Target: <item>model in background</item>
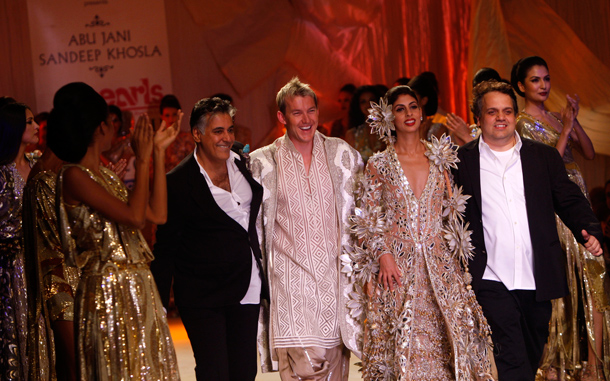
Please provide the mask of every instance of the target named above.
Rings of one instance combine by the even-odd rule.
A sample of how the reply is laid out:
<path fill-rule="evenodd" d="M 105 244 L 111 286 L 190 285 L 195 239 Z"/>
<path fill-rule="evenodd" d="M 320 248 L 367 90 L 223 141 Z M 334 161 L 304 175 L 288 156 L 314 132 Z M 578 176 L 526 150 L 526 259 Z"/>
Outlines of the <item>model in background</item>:
<path fill-rule="evenodd" d="M 34 120 L 34 116 L 29 107 L 23 104 L 8 101 L 0 110 L 0 380 L 19 380 L 26 379 L 28 375 L 28 361 L 26 352 L 27 342 L 27 299 L 25 279 L 22 222 L 22 206 L 23 190 L 32 165 L 34 164 L 33 159 L 25 153 L 27 145 L 38 143 L 38 126 Z"/>
<path fill-rule="evenodd" d="M 610 329 L 610 306 L 608 296 L 604 290 L 605 266 L 603 258 L 594 256 L 579 244 L 572 233 L 558 216 L 557 227 L 561 244 L 567 259 L 567 273 L 570 295 L 553 301 L 553 314 L 551 320 L 551 332 L 540 368 L 547 373 L 548 378 L 557 378 L 557 372 L 575 375 L 583 363 L 582 381 L 601 380 L 610 376 L 610 339 L 608 329 Z M 542 58 L 535 56 L 520 59 L 513 67 L 511 75 L 511 82 L 516 92 L 525 99 L 525 106 L 517 118 L 517 129 L 521 136 L 535 140 L 556 148 L 562 157 L 570 180 L 577 184 L 584 195 L 588 197 L 587 189 L 581 173 L 572 153 L 572 149 L 579 151 L 585 158 L 591 160 L 596 155 L 591 141 L 577 119 L 579 104 L 578 96 L 572 97 L 566 94 L 566 105 L 560 114 L 546 110 L 544 103 L 548 98 L 551 90 L 551 79 L 547 64 Z M 580 357 L 586 347 L 588 355 L 586 364 Z M 581 332 L 586 332 L 586 342 L 580 342 Z M 579 305 L 583 306 L 582 316 L 579 312 Z"/>
<path fill-rule="evenodd" d="M 176 166 L 195 149 L 195 143 L 190 132 L 180 130 L 181 126 L 178 126 L 179 133 L 176 139 L 168 148 L 166 153 L 165 172 L 167 173 Z M 166 94 L 161 100 L 159 108 L 162 122 L 164 122 L 169 127 L 178 121 L 178 117 L 181 112 L 181 106 L 176 96 L 172 94 Z"/>
<path fill-rule="evenodd" d="M 177 123 L 167 127 L 164 122 L 155 133 L 146 115 L 139 118 L 134 131 L 133 146 L 136 157 L 136 179 L 133 191 L 129 193 L 120 179 L 111 171 L 100 165 L 100 153 L 110 148 L 115 133 L 108 116 L 108 108 L 104 99 L 89 86 L 83 83 L 71 83 L 59 89 L 49 121 L 48 146 L 61 159 L 69 163 L 62 168 L 57 179 L 57 204 L 60 236 L 64 253 L 81 271 L 81 278 L 75 300 L 77 375 L 80 380 L 93 380 L 117 378 L 139 380 L 178 380 L 179 376 L 175 353 L 166 318 L 149 266 L 153 256 L 139 230 L 147 219 L 163 224 L 167 217 L 167 203 L 164 160 L 166 148 L 177 136 Z M 152 193 L 149 198 L 149 166 L 151 156 L 154 156 Z"/>
<path fill-rule="evenodd" d="M 371 102 L 377 101 L 384 93 L 380 91 L 378 87 L 370 85 L 367 85 L 357 88 L 350 103 L 349 112 L 349 128 L 345 135 L 345 141 L 357 150 L 366 164 L 369 157 L 384 148 L 383 142 L 381 142 L 376 134 L 371 133 L 369 126 L 366 122 L 368 110 L 371 106 Z"/>

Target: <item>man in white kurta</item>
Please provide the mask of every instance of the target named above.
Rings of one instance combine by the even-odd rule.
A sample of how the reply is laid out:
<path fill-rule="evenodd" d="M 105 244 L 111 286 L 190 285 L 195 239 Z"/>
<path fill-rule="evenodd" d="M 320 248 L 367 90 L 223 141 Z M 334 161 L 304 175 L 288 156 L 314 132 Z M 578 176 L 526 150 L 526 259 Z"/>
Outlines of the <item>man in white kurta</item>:
<path fill-rule="evenodd" d="M 350 289 L 347 279 L 340 271 L 340 257 L 343 246 L 350 243 L 348 219 L 354 205 L 353 193 L 357 174 L 362 168 L 362 161 L 358 153 L 342 140 L 325 136 L 317 132 L 318 112 L 316 95 L 309 87 L 295 78 L 278 92 L 278 119 L 286 126 L 287 134 L 271 144 L 252 153 L 251 164 L 253 175 L 264 187 L 263 204 L 258 227 L 263 254 L 269 273 L 271 296 L 269 320 L 264 319 L 259 342 L 263 371 L 279 370 L 282 379 L 347 380 L 350 349 L 355 351 L 357 325 L 346 312 L 346 296 Z"/>

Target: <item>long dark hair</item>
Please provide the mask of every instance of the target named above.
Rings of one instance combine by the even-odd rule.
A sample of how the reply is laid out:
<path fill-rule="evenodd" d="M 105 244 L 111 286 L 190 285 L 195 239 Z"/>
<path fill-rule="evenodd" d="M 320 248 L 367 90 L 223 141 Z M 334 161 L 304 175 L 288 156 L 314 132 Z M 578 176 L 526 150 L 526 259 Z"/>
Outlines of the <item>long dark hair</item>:
<path fill-rule="evenodd" d="M 421 106 L 421 98 L 427 97 L 427 101 L 423 108 L 426 116 L 432 116 L 437 112 L 438 106 L 438 85 L 435 76 L 429 72 L 424 72 L 412 78 L 407 85 L 419 95 L 418 101 Z"/>
<path fill-rule="evenodd" d="M 348 113 L 348 124 L 350 128 L 354 128 L 359 126 L 365 123 L 368 115 L 363 113 L 360 108 L 359 101 L 360 96 L 364 93 L 370 92 L 375 96 L 373 98 L 376 103 L 383 95 L 376 86 L 370 85 L 365 85 L 357 88 L 353 95 L 349 108 Z"/>
<path fill-rule="evenodd" d="M 22 103 L 9 103 L 0 108 L 0 165 L 5 165 L 15 161 L 18 153 L 26 126 L 26 110 L 30 110 L 28 106 Z"/>
<path fill-rule="evenodd" d="M 525 84 L 525 80 L 528 72 L 531 67 L 536 66 L 544 66 L 548 71 L 548 66 L 545 60 L 538 56 L 529 56 L 521 59 L 514 64 L 511 70 L 511 84 L 515 92 L 524 98 L 525 94 L 519 89 L 518 82 Z"/>
<path fill-rule="evenodd" d="M 396 101 L 399 96 L 403 95 L 407 95 L 411 96 L 416 100 L 419 106 L 419 101 L 415 92 L 411 87 L 404 85 L 400 85 L 394 87 L 387 91 L 384 97 L 388 104 L 393 105 Z"/>
<path fill-rule="evenodd" d="M 73 163 L 78 162 L 83 158 L 92 142 L 95 131 L 100 124 L 108 119 L 108 106 L 103 97 L 87 84 L 80 82 L 74 82 L 64 86 L 57 91 L 53 100 L 53 107 L 47 125 L 47 143 L 49 148 L 62 160 Z"/>

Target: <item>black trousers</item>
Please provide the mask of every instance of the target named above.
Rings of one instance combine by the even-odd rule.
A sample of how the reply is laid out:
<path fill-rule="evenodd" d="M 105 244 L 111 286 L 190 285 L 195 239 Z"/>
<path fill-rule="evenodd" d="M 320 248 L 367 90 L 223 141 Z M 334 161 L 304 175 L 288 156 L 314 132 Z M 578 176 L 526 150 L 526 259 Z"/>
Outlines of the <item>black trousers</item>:
<path fill-rule="evenodd" d="M 193 350 L 196 363 L 195 369 L 197 380 L 202 381 L 246 381 L 255 379 L 257 372 L 257 351 L 256 347 L 258 320 L 260 304 L 237 304 L 224 307 L 205 309 L 194 309 L 178 305 L 179 311 Z"/>
<path fill-rule="evenodd" d="M 537 302 L 535 298 L 535 291 L 529 290 L 515 290 L 509 291 L 502 282 L 483 280 L 477 293 L 477 299 L 491 328 L 495 359 L 498 371 L 499 381 L 533 381 L 549 334 L 548 327 L 551 315 L 551 301 Z"/>

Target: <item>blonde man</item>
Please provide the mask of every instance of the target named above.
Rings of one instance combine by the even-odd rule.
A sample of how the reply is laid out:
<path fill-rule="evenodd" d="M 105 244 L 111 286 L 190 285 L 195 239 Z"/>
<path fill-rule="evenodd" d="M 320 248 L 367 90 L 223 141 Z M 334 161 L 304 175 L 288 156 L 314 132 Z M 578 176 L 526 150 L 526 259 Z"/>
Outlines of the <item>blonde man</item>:
<path fill-rule="evenodd" d="M 360 155 L 343 140 L 324 136 L 317 131 L 319 113 L 316 94 L 298 79 L 294 78 L 277 93 L 278 120 L 286 126 L 286 134 L 271 144 L 252 153 L 251 164 L 253 175 L 264 187 L 263 202 L 257 226 L 263 254 L 269 275 L 270 305 L 267 330 L 262 331 L 263 337 L 259 339 L 263 372 L 279 370 L 282 379 L 335 380 L 348 380 L 350 350 L 356 351 L 356 335 L 354 323 L 345 312 L 345 299 L 350 286 L 340 270 L 340 256 L 343 246 L 350 244 L 348 217 L 353 209 L 355 177 L 363 169 Z"/>

